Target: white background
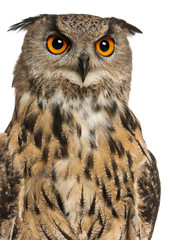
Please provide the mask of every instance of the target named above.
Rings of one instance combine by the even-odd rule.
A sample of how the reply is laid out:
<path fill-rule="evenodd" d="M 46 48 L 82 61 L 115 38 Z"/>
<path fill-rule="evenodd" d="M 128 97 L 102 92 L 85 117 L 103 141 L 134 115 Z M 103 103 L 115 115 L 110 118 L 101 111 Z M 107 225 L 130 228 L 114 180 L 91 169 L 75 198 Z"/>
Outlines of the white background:
<path fill-rule="evenodd" d="M 7 32 L 9 26 L 18 22 L 25 18 L 44 13 L 60 14 L 65 13 L 85 13 L 92 14 L 104 17 L 116 17 L 121 18 L 141 29 L 143 33 L 130 38 L 130 42 L 133 50 L 133 73 L 132 88 L 130 96 L 130 107 L 141 122 L 144 137 L 148 147 L 156 157 L 160 174 L 162 186 L 162 192 L 161 205 L 154 233 L 152 240 L 169 240 L 171 235 L 171 199 L 171 159 L 170 155 L 171 143 L 171 92 L 171 79 L 170 75 L 171 63 L 171 6 L 168 0 L 145 0 L 141 1 L 137 0 L 116 0 L 79 0 L 48 0 L 44 1 L 28 0 L 27 1 L 21 0 L 3 0 L 0 5 L 0 59 L 1 63 L 0 92 L 0 132 L 3 132 L 7 126 L 11 118 L 14 106 L 14 91 L 11 87 L 12 81 L 12 74 L 14 66 L 20 52 L 24 34 L 24 32 Z"/>

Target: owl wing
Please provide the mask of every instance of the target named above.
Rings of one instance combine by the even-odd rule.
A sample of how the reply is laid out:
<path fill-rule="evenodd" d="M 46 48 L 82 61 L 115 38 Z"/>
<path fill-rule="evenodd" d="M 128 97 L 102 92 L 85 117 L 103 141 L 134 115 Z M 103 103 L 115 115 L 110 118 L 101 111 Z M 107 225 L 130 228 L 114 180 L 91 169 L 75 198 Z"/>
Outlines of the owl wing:
<path fill-rule="evenodd" d="M 133 171 L 134 175 L 134 199 L 133 204 L 131 208 L 129 218 L 129 222 L 128 239 L 133 240 L 138 239 L 149 240 L 151 239 L 158 211 L 160 200 L 160 181 L 156 161 L 152 153 L 148 150 L 144 141 L 142 135 L 140 124 L 134 115 L 130 112 L 127 126 L 125 126 L 130 133 L 134 140 L 134 144 L 136 143 L 137 147 L 133 146 L 131 151 L 135 153 L 134 158 L 135 163 Z M 133 121 L 130 125 L 129 121 Z"/>
<path fill-rule="evenodd" d="M 149 151 L 149 153 L 151 157 L 151 164 L 145 164 L 142 168 L 142 172 L 139 177 L 136 181 L 135 185 L 134 204 L 130 212 L 129 231 L 129 238 L 127 238 L 131 240 L 136 239 L 140 239 L 147 240 L 151 239 L 158 211 L 160 199 L 160 182 L 156 165 L 156 163 L 155 159 L 151 153 Z"/>
<path fill-rule="evenodd" d="M 15 220 L 15 217 L 17 209 L 16 205 L 18 192 L 19 177 L 14 175 L 12 160 L 9 155 L 8 152 L 8 139 L 6 133 L 2 134 L 0 134 L 0 239 L 11 239 Z M 11 231 L 8 230 L 11 229 Z"/>

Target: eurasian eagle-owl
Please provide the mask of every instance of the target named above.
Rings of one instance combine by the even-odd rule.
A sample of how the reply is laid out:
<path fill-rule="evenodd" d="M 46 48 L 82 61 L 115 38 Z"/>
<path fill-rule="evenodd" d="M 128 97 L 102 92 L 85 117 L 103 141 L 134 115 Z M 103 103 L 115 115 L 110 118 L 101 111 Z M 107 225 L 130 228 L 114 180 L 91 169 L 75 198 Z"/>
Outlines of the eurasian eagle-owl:
<path fill-rule="evenodd" d="M 132 66 L 132 58 L 127 36 L 142 32 L 139 29 L 122 20 L 114 18 L 103 18 L 87 15 L 73 15 L 42 15 L 26 19 L 19 23 L 12 26 L 9 30 L 27 30 L 21 54 L 15 68 L 13 86 L 16 90 L 15 109 L 11 122 L 4 133 L 0 135 L 0 239 L 29 239 L 33 240 L 44 239 L 56 239 L 81 240 L 85 239 L 120 240 L 147 240 L 151 239 L 152 234 L 158 210 L 160 195 L 160 183 L 155 158 L 148 150 L 142 136 L 140 124 L 128 106 Z"/>

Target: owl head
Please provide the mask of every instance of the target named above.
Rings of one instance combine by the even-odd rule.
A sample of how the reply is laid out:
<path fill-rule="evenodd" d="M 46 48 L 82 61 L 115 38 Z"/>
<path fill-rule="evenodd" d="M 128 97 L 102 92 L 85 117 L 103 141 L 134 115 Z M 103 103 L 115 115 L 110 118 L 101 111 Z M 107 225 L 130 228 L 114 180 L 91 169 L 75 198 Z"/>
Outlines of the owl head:
<path fill-rule="evenodd" d="M 83 98 L 90 95 L 96 98 L 101 95 L 105 98 L 112 97 L 127 103 L 129 94 L 132 68 L 132 55 L 127 36 L 142 32 L 134 26 L 129 24 L 123 20 L 112 18 L 101 18 L 96 16 L 84 15 L 76 15 L 72 14 L 68 15 L 44 15 L 28 18 L 17 24 L 11 26 L 10 30 L 27 30 L 23 45 L 21 54 L 15 68 L 14 75 L 13 85 L 16 89 L 16 95 L 19 99 L 22 94 L 28 91 L 39 99 L 43 99 L 47 101 L 54 96 L 58 97 L 62 95 L 67 99 L 74 99 Z"/>

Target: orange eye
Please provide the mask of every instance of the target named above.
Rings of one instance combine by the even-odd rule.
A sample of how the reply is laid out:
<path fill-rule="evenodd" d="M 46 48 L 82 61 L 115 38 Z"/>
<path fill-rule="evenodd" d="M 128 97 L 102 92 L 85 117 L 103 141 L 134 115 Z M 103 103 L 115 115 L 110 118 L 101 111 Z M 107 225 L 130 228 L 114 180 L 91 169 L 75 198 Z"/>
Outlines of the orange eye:
<path fill-rule="evenodd" d="M 68 42 L 66 38 L 62 36 L 58 35 L 53 35 L 49 37 L 47 41 L 47 47 L 51 53 L 56 54 L 60 54 L 64 52 L 66 50 L 68 46 Z"/>
<path fill-rule="evenodd" d="M 110 38 L 106 38 L 108 37 L 104 38 L 103 38 L 99 40 L 96 44 L 96 50 L 103 56 L 109 56 L 113 53 L 114 49 L 114 40 Z"/>

